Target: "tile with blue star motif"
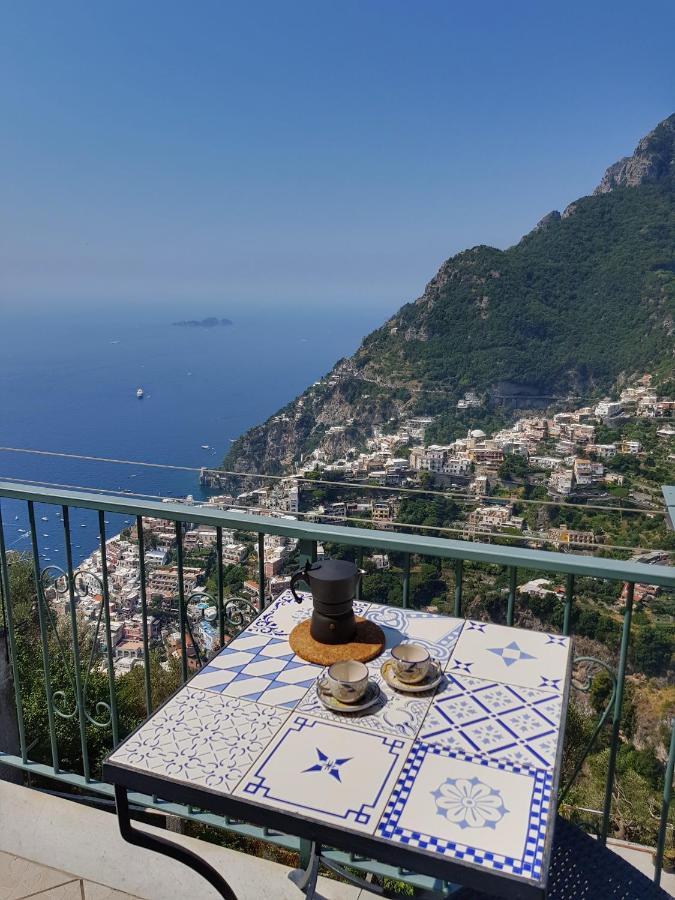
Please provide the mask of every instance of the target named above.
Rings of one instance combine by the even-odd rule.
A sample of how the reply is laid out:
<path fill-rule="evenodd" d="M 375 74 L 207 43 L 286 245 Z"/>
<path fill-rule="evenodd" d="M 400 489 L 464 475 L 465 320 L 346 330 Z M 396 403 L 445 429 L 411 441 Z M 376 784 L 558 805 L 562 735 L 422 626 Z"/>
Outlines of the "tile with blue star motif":
<path fill-rule="evenodd" d="M 385 647 L 387 652 L 400 643 L 417 643 L 427 648 L 432 656 L 444 663 L 449 659 L 452 649 L 457 641 L 464 625 L 464 620 L 435 614 L 386 606 L 372 603 L 364 616 L 377 623 L 382 629 L 385 635 Z"/>
<path fill-rule="evenodd" d="M 373 834 L 413 742 L 386 734 L 358 731 L 344 725 L 301 714 L 295 712 L 288 720 L 234 791 L 236 795 L 279 809 L 289 810 L 320 821 Z"/>
<path fill-rule="evenodd" d="M 246 628 L 246 634 L 265 634 L 280 638 L 287 638 L 293 630 L 295 626 L 311 616 L 313 609 L 313 603 L 311 593 L 307 592 L 298 592 L 302 602 L 297 602 L 289 589 L 281 594 Z M 363 615 L 370 605 L 361 601 L 355 600 L 353 605 L 356 615 Z"/>
<path fill-rule="evenodd" d="M 454 648 L 446 669 L 449 674 L 464 675 L 525 687 L 563 692 L 567 675 L 571 646 L 570 637 L 468 620 Z"/>
<path fill-rule="evenodd" d="M 554 690 L 541 690 L 498 683 L 463 675 L 446 673 L 447 684 L 436 695 L 417 736 L 422 740 L 471 753 L 482 753 L 488 756 L 549 769 L 555 765 L 562 708 L 562 695 Z"/>
<path fill-rule="evenodd" d="M 539 882 L 543 879 L 547 833 L 556 809 L 551 802 L 552 772 L 452 750 L 416 740 L 392 794 L 375 834 L 407 846 Z"/>

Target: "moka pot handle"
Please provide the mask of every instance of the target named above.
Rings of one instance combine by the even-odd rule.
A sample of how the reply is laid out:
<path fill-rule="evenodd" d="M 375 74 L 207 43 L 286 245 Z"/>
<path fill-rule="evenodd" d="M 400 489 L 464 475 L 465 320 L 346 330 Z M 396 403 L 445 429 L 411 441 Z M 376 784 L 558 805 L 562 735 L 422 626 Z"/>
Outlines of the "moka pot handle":
<path fill-rule="evenodd" d="M 303 598 L 296 593 L 295 586 L 299 581 L 304 581 L 308 584 L 308 574 L 310 567 L 310 563 L 306 561 L 304 568 L 295 573 L 291 578 L 290 589 L 296 602 L 302 604 Z"/>

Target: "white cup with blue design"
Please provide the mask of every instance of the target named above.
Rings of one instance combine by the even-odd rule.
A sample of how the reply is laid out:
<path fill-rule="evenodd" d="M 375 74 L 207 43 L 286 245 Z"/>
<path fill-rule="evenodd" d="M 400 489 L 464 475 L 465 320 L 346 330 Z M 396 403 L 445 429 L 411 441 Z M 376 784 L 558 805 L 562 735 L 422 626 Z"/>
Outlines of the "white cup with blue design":
<path fill-rule="evenodd" d="M 369 671 L 363 663 L 355 660 L 347 660 L 334 663 L 318 678 L 318 686 L 319 690 L 330 694 L 337 700 L 343 703 L 355 703 L 363 697 L 368 687 L 369 677 Z"/>
<path fill-rule="evenodd" d="M 427 649 L 420 644 L 412 643 L 402 643 L 392 649 L 391 654 L 393 661 L 395 674 L 402 683 L 415 684 L 423 681 L 429 672 L 433 661 Z"/>

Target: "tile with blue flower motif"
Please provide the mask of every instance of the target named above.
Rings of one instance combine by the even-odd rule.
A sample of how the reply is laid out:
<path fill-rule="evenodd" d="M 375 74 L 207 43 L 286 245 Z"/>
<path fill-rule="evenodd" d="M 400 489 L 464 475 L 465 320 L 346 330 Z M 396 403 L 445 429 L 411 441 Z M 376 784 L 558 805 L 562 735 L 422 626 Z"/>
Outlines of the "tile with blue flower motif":
<path fill-rule="evenodd" d="M 318 821 L 373 834 L 413 742 L 385 734 L 360 731 L 338 724 L 295 712 L 233 791 L 238 796 L 279 809 L 296 812 Z"/>
<path fill-rule="evenodd" d="M 246 628 L 246 633 L 266 634 L 280 638 L 287 638 L 297 624 L 310 617 L 313 610 L 312 594 L 308 592 L 298 592 L 302 602 L 297 602 L 289 589 L 281 594 Z M 370 605 L 361 601 L 354 601 L 354 610 L 357 615 L 363 615 Z"/>
<path fill-rule="evenodd" d="M 250 766 L 262 752 L 285 721 L 289 713 L 285 710 L 191 688 L 187 685 L 171 699 L 110 755 L 110 762 L 173 780 L 230 792 Z"/>
<path fill-rule="evenodd" d="M 436 695 L 418 735 L 421 740 L 472 753 L 479 752 L 494 758 L 551 769 L 555 764 L 562 707 L 562 694 L 553 690 L 541 690 L 488 681 L 448 672 L 446 676 L 447 684 Z"/>
<path fill-rule="evenodd" d="M 446 669 L 449 674 L 467 675 L 513 685 L 553 691 L 563 693 L 571 648 L 570 637 L 467 620 Z"/>
<path fill-rule="evenodd" d="M 376 604 L 371 604 L 364 616 L 375 622 L 382 628 L 386 640 L 385 647 L 387 651 L 401 643 L 417 643 L 427 648 L 432 656 L 444 663 L 449 659 L 452 649 L 457 641 L 464 625 L 464 620 L 435 614 L 403 609 Z"/>
<path fill-rule="evenodd" d="M 392 793 L 376 832 L 380 836 L 405 845 L 468 863 L 538 881 L 542 878 L 546 834 L 554 808 L 551 803 L 552 774 L 546 771 L 449 750 L 439 746 L 416 741 Z"/>

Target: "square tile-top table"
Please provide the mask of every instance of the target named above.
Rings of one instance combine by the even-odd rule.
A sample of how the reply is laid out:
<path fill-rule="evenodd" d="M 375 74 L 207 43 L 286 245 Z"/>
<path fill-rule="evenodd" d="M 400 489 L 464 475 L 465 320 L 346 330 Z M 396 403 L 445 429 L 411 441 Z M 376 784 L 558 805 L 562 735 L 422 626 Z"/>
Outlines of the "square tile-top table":
<path fill-rule="evenodd" d="M 109 756 L 104 767 L 104 778 L 118 786 L 250 821 L 506 897 L 541 897 L 545 895 L 571 665 L 571 646 L 567 637 L 356 602 L 357 612 L 381 625 L 387 638 L 384 655 L 368 665 L 382 692 L 378 704 L 361 714 L 339 715 L 326 710 L 317 698 L 315 684 L 323 669 L 294 655 L 287 638 L 296 623 L 312 613 L 309 594 L 298 605 L 286 591 Z M 433 692 L 403 695 L 390 688 L 380 676 L 381 661 L 397 643 L 420 642 L 442 663 L 444 678 Z"/>

